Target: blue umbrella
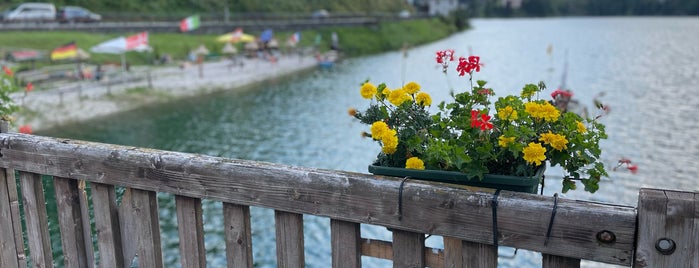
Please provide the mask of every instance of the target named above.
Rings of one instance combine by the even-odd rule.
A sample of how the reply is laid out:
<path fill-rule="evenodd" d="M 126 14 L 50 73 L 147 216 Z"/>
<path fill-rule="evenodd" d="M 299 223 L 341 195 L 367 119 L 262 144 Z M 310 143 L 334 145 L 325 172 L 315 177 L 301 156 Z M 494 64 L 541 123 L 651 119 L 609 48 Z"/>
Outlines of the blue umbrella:
<path fill-rule="evenodd" d="M 271 40 L 273 37 L 273 31 L 270 29 L 266 29 L 268 30 L 263 31 L 260 36 L 260 40 L 263 42 L 267 42 Z"/>

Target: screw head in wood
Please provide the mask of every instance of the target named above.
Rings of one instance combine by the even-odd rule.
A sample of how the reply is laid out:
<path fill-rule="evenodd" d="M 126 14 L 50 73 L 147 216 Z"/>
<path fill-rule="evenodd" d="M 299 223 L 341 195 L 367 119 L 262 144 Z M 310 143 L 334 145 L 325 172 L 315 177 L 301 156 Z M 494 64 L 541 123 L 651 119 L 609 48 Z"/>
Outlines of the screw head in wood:
<path fill-rule="evenodd" d="M 610 231 L 606 230 L 604 230 L 599 232 L 598 232 L 596 236 L 597 240 L 602 243 L 614 243 L 616 239 L 616 237 L 614 233 Z"/>
<path fill-rule="evenodd" d="M 666 238 L 662 238 L 657 241 L 655 247 L 657 251 L 664 255 L 668 255 L 672 254 L 675 250 L 676 248 L 676 244 L 672 239 Z"/>

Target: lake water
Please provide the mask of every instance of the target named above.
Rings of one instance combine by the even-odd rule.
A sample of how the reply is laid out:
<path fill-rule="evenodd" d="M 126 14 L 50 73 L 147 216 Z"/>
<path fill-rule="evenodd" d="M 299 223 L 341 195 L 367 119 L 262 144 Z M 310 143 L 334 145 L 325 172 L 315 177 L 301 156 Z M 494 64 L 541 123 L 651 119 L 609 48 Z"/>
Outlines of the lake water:
<path fill-rule="evenodd" d="M 69 126 L 38 134 L 111 143 L 312 167 L 364 172 L 380 149 L 378 145 L 360 137 L 360 133 L 369 129 L 347 116 L 348 107 L 366 108 L 367 102 L 359 96 L 359 84 L 366 79 L 396 87 L 407 81 L 416 81 L 438 101 L 448 100 L 449 84 L 457 91 L 467 88 L 468 79 L 457 77 L 454 71 L 445 79 L 434 60 L 436 50 L 455 49 L 457 55 L 478 54 L 485 66 L 474 78 L 487 80 L 497 94 L 518 93 L 524 84 L 545 81 L 549 87 L 542 99 L 559 85 L 567 62 L 566 85 L 575 92 L 575 98 L 592 109 L 592 100 L 596 95 L 605 94 L 600 99 L 611 107 L 611 113 L 603 119 L 609 136 L 602 145 L 610 177 L 604 180 L 597 194 L 589 194 L 580 190 L 561 195 L 567 198 L 636 206 L 638 191 L 642 187 L 699 191 L 696 177 L 699 171 L 699 74 L 699 18 L 687 17 L 612 18 L 482 19 L 472 20 L 472 29 L 434 43 L 409 49 L 407 57 L 395 52 L 347 60 L 329 70 L 319 70 L 240 91 L 222 93 L 134 111 L 87 123 Z M 265 209 L 253 209 L 254 258 L 258 267 L 275 267 L 274 221 L 273 212 Z M 329 220 L 306 215 L 305 231 L 307 267 L 330 267 Z M 221 225 L 220 204 L 205 201 L 208 261 L 210 267 L 225 267 Z M 177 233 L 174 212 L 164 210 L 161 220 L 167 267 L 177 267 Z M 500 267 L 540 267 L 540 254 L 520 250 L 514 259 L 500 257 Z M 545 196 L 560 192 L 560 170 L 548 169 Z M 620 158 L 628 158 L 639 167 L 636 175 L 625 170 L 611 171 Z M 390 240 L 390 234 L 382 228 L 362 226 L 364 236 Z M 390 262 L 364 257 L 365 267 L 391 267 Z M 161 207 L 175 206 L 168 196 L 161 196 Z M 440 239 L 430 238 L 427 246 L 441 247 Z M 583 262 L 584 267 L 609 267 L 602 264 Z M 502 247 L 500 255 L 511 255 L 513 250 Z"/>

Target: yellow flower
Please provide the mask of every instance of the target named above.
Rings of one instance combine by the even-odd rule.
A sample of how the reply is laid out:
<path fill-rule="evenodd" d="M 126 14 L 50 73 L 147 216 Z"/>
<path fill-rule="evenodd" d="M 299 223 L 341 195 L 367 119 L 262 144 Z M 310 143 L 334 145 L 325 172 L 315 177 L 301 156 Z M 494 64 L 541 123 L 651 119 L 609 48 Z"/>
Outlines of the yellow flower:
<path fill-rule="evenodd" d="M 419 90 L 420 92 L 420 85 L 414 82 L 409 82 L 403 87 L 403 91 L 404 89 L 406 93 L 411 94 L 411 95 L 417 93 Z"/>
<path fill-rule="evenodd" d="M 546 154 L 546 149 L 543 147 L 538 143 L 531 142 L 528 146 L 523 149 L 523 153 L 524 155 L 523 157 L 527 162 L 531 164 L 535 164 L 537 166 L 541 165 L 542 161 L 546 160 L 545 152 Z"/>
<path fill-rule="evenodd" d="M 430 106 L 432 102 L 431 96 L 428 93 L 424 92 L 420 92 L 416 95 L 415 99 L 417 104 L 424 106 Z"/>
<path fill-rule="evenodd" d="M 406 169 L 414 169 L 423 170 L 425 169 L 423 161 L 417 157 L 412 157 L 406 160 Z"/>
<path fill-rule="evenodd" d="M 577 124 L 577 128 L 578 132 L 583 133 L 585 133 L 587 130 L 585 126 L 582 122 L 578 121 L 575 123 Z"/>
<path fill-rule="evenodd" d="M 371 131 L 371 135 L 374 140 L 380 140 L 387 131 L 388 133 L 389 128 L 387 124 L 385 122 L 381 121 L 377 121 L 372 124 L 370 129 Z"/>
<path fill-rule="evenodd" d="M 411 100 L 410 96 L 402 89 L 397 89 L 392 91 L 388 97 L 389 102 L 396 106 L 399 106 L 406 101 Z"/>
<path fill-rule="evenodd" d="M 362 97 L 366 99 L 370 99 L 377 93 L 377 89 L 376 86 L 369 82 L 365 82 L 360 89 L 360 93 Z"/>
<path fill-rule="evenodd" d="M 498 138 L 498 142 L 499 146 L 503 147 L 507 147 L 510 143 L 514 142 L 515 138 L 516 137 L 507 137 L 503 135 L 502 135 Z"/>
<path fill-rule="evenodd" d="M 551 145 L 556 150 L 560 151 L 567 148 L 567 146 L 568 140 L 562 135 L 551 133 L 550 131 L 547 133 L 542 133 L 540 137 L 539 141 L 541 141 L 545 144 Z"/>
<path fill-rule="evenodd" d="M 541 104 L 534 102 L 529 102 L 525 104 L 525 111 L 530 114 L 534 118 L 539 119 L 543 119 L 546 121 L 557 121 L 560 116 L 560 111 L 554 106 L 547 102 Z"/>
<path fill-rule="evenodd" d="M 381 138 L 381 140 L 383 144 L 382 151 L 387 154 L 391 154 L 395 153 L 397 149 L 398 143 L 397 131 L 392 129 L 389 129 L 389 130 L 385 132 Z"/>
<path fill-rule="evenodd" d="M 510 121 L 518 119 L 518 112 L 509 105 L 501 109 L 497 110 L 497 116 L 502 120 L 508 120 Z"/>

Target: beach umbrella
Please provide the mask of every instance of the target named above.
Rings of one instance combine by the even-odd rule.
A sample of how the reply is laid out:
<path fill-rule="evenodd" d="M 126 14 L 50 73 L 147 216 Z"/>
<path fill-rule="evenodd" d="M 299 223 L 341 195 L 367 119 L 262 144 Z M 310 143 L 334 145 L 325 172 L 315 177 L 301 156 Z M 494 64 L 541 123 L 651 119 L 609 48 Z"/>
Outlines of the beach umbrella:
<path fill-rule="evenodd" d="M 238 50 L 230 43 L 226 43 L 222 49 L 222 53 L 225 54 L 234 54 L 238 53 Z"/>
<path fill-rule="evenodd" d="M 148 32 L 142 32 L 128 37 L 121 36 L 101 43 L 89 49 L 94 53 L 119 54 L 121 55 L 122 70 L 125 71 L 126 62 L 125 59 L 125 53 L 129 51 L 135 51 L 140 52 L 151 51 L 152 49 L 148 44 Z"/>
<path fill-rule="evenodd" d="M 238 27 L 235 31 L 221 35 L 217 37 L 217 41 L 220 42 L 232 43 L 245 42 L 245 43 L 252 42 L 256 39 L 253 35 L 251 35 L 243 33 L 242 29 Z"/>
<path fill-rule="evenodd" d="M 192 53 L 199 55 L 208 55 L 210 52 L 202 43 L 198 48 L 192 51 Z"/>
<path fill-rule="evenodd" d="M 259 48 L 256 42 L 248 42 L 250 43 L 246 43 L 244 47 L 247 50 L 257 50 Z"/>
<path fill-rule="evenodd" d="M 268 30 L 263 31 L 260 36 L 260 40 L 263 42 L 267 42 L 271 40 L 273 37 L 273 31 L 270 29 L 266 29 Z"/>

